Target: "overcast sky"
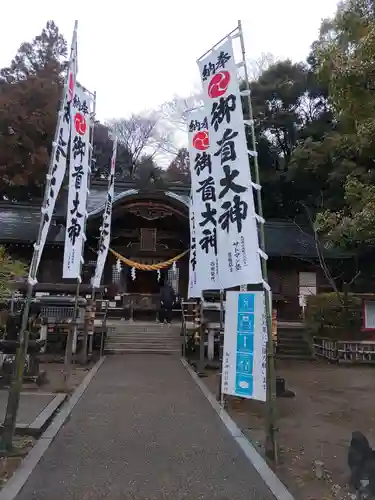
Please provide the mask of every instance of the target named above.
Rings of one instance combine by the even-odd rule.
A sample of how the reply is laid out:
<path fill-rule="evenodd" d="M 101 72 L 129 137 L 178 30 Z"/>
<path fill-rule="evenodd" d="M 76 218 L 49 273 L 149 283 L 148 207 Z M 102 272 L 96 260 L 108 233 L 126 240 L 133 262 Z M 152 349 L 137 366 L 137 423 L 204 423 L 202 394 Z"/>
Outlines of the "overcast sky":
<path fill-rule="evenodd" d="M 0 67 L 8 65 L 22 41 L 29 41 L 40 32 L 48 19 L 55 20 L 70 45 L 74 19 L 78 19 L 79 81 L 90 90 L 97 90 L 97 110 L 99 120 L 126 116 L 131 113 L 153 108 L 172 98 L 174 94 L 187 96 L 198 82 L 196 59 L 235 27 L 238 19 L 242 19 L 248 58 L 255 59 L 262 53 L 270 52 L 279 58 L 290 58 L 295 61 L 305 59 L 311 44 L 317 36 L 321 19 L 334 15 L 337 0 L 317 0 L 313 2 L 305 0 L 183 0 L 111 0 L 96 2 L 66 0 L 58 2 L 49 0 L 19 0 L 7 3 L 7 8 L 3 10 L 0 22 Z"/>

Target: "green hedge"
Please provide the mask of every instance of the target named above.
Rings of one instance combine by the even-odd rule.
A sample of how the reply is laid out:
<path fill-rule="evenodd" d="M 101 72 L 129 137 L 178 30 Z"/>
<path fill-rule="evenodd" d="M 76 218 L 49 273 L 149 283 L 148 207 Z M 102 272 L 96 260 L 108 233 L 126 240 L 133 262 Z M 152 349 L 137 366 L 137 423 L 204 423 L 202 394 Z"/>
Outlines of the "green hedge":
<path fill-rule="evenodd" d="M 305 320 L 308 331 L 314 336 L 328 337 L 334 339 L 348 339 L 356 340 L 365 337 L 361 331 L 362 323 L 362 296 L 349 293 L 347 294 L 323 293 L 324 294 L 313 295 L 308 297 L 305 313 Z"/>

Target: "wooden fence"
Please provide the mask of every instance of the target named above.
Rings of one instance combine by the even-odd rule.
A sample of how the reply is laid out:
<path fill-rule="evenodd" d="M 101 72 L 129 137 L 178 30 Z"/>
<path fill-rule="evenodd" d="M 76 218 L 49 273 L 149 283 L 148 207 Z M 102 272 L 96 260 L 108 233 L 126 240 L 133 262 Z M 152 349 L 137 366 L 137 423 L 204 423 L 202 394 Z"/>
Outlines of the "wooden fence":
<path fill-rule="evenodd" d="M 358 364 L 356 363 L 367 364 L 375 364 L 375 341 L 344 341 L 328 339 L 329 338 L 314 337 L 313 342 L 315 355 L 316 357 L 326 359 L 331 362 L 339 363 Z"/>

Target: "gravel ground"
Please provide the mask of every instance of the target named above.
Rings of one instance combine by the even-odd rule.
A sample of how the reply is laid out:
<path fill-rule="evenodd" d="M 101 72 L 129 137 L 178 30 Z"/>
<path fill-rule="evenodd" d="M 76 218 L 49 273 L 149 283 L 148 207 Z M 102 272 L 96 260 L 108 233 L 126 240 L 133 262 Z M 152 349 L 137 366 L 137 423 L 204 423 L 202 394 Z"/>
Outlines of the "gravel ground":
<path fill-rule="evenodd" d="M 350 497 L 347 485 L 349 474 L 347 463 L 347 457 L 352 431 L 361 430 L 368 438 L 371 446 L 375 449 L 374 380 L 375 371 L 373 366 L 340 366 L 328 364 L 324 362 L 310 362 L 294 360 L 277 360 L 277 373 L 286 379 L 287 388 L 295 392 L 295 398 L 277 398 L 278 423 L 280 431 L 279 438 L 281 449 L 281 463 L 276 472 L 297 500 L 345 500 Z M 264 404 L 256 401 L 248 400 L 237 400 L 232 398 L 229 403 L 228 412 L 248 438 L 256 445 L 264 442 Z M 217 389 L 217 375 L 211 371 L 202 379 L 214 395 Z M 324 462 L 324 477 L 320 479 L 315 478 L 314 463 L 317 459 Z"/>
<path fill-rule="evenodd" d="M 159 355 L 125 355 L 107 358 L 80 401 L 18 496 L 16 500 L 126 500 L 181 500 L 273 500 L 273 496 L 227 431 L 214 411 L 177 358 Z"/>

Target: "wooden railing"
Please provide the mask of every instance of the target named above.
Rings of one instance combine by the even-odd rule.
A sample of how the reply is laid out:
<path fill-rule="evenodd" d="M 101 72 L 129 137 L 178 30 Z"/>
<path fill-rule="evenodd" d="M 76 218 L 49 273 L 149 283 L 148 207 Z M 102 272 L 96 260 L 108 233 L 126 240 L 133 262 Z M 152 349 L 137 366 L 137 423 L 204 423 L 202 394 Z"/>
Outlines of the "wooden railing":
<path fill-rule="evenodd" d="M 313 341 L 314 353 L 317 358 L 323 358 L 328 360 L 331 362 L 337 362 L 337 342 L 334 340 L 324 338 L 314 337 Z"/>
<path fill-rule="evenodd" d="M 358 363 L 365 364 L 371 364 L 375 363 L 375 341 L 346 341 L 327 339 L 328 338 L 314 337 L 314 344 L 315 356 L 326 359 L 332 362 L 341 363 L 347 363 L 354 364 Z"/>

